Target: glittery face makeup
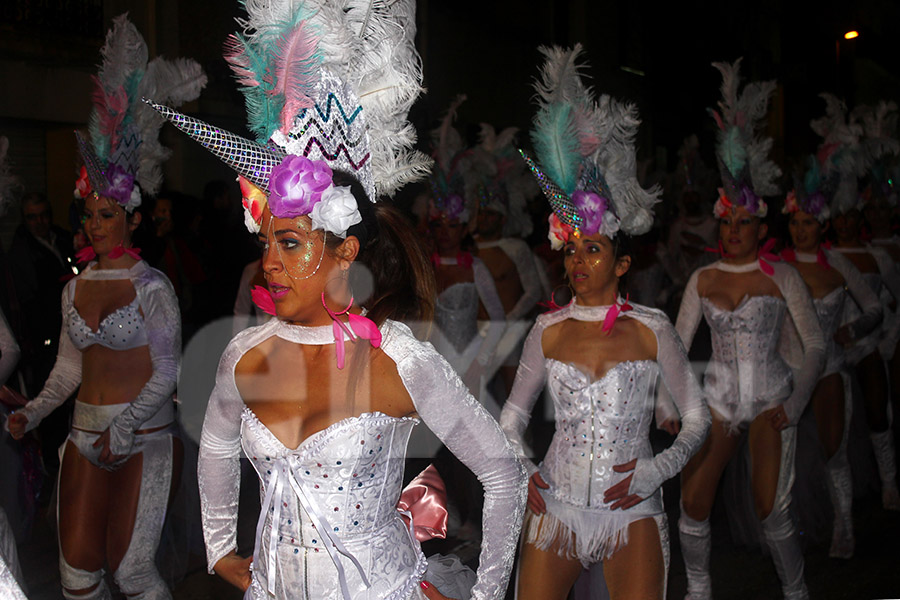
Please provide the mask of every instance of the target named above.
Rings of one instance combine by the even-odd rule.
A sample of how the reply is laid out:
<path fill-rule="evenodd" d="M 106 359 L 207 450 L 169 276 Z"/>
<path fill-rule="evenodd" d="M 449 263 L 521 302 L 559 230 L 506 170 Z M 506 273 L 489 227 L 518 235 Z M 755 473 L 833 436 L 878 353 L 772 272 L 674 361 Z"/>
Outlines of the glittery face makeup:
<path fill-rule="evenodd" d="M 761 235 L 766 233 L 760 219 L 751 215 L 743 206 L 737 206 L 719 220 L 719 232 L 724 250 L 733 257 L 742 258 L 756 255 Z"/>
<path fill-rule="evenodd" d="M 570 236 L 570 240 L 566 243 L 563 249 L 565 269 L 570 283 L 577 294 L 589 293 L 607 287 L 617 279 L 615 249 L 612 241 L 605 236 L 598 234 L 591 236 Z"/>
<path fill-rule="evenodd" d="M 266 211 L 263 218 L 264 227 L 260 229 L 259 238 L 264 250 L 263 262 L 271 260 L 273 252 L 282 265 L 284 273 L 293 280 L 307 279 L 318 271 L 325 253 L 325 232 L 312 230 L 310 218 L 306 216 L 291 218 L 276 218 Z"/>

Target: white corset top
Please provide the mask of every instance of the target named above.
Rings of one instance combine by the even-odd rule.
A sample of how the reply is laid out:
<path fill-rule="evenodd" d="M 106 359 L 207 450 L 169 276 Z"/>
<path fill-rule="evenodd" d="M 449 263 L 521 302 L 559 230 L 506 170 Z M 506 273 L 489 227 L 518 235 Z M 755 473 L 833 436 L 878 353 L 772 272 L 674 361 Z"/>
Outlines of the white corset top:
<path fill-rule="evenodd" d="M 451 285 L 440 293 L 436 298 L 434 320 L 438 330 L 457 352 L 462 352 L 477 334 L 477 320 L 479 304 L 479 299 L 476 284 L 472 282 L 462 282 Z"/>
<path fill-rule="evenodd" d="M 826 365 L 821 377 L 837 372 L 841 369 L 844 361 L 844 352 L 842 347 L 834 340 L 834 336 L 842 321 L 847 296 L 846 289 L 842 286 L 833 290 L 823 297 L 815 299 L 813 301 L 826 344 Z"/>
<path fill-rule="evenodd" d="M 653 456 L 648 437 L 655 399 L 655 387 L 660 370 L 656 360 L 629 361 L 618 363 L 595 382 L 574 366 L 552 359 L 546 359 L 548 388 L 554 403 L 556 415 L 556 431 L 541 468 L 542 477 L 551 485 L 550 491 L 558 500 L 581 507 L 604 508 L 603 495 L 610 486 L 627 477 L 629 473 L 615 473 L 612 467 L 637 458 L 649 458 Z M 632 510 L 639 512 L 655 513 L 661 510 L 660 494 L 656 493 Z"/>
<path fill-rule="evenodd" d="M 286 597 L 315 588 L 312 581 L 306 581 L 304 570 L 313 567 L 319 578 L 323 570 L 331 572 L 330 581 L 340 580 L 344 598 L 354 598 L 369 586 L 368 597 L 400 598 L 424 571 L 425 564 L 417 543 L 413 543 L 396 507 L 402 487 L 406 447 L 409 436 L 418 419 L 391 417 L 381 413 L 367 413 L 340 421 L 310 436 L 294 450 L 285 447 L 246 406 L 242 413 L 242 447 L 260 478 L 262 507 L 257 529 L 257 544 L 253 567 L 265 574 L 273 593 Z M 391 560 L 369 554 L 390 548 Z M 369 569 L 373 562 L 379 566 L 378 578 Z M 276 589 L 290 581 L 293 589 Z"/>
<path fill-rule="evenodd" d="M 140 311 L 139 300 L 137 296 L 132 302 L 115 310 L 104 318 L 99 324 L 96 332 L 89 327 L 73 304 L 70 304 L 65 317 L 68 334 L 74 346 L 79 350 L 84 350 L 95 343 L 114 350 L 125 350 L 147 345 L 148 341 L 143 318 Z"/>
<path fill-rule="evenodd" d="M 748 422 L 761 412 L 787 397 L 791 390 L 791 371 L 778 352 L 780 334 L 786 313 L 785 300 L 771 296 L 753 296 L 745 298 L 732 312 L 721 308 L 705 298 L 701 298 L 702 310 L 711 330 L 712 355 L 704 377 L 704 391 L 710 405 L 732 425 Z"/>

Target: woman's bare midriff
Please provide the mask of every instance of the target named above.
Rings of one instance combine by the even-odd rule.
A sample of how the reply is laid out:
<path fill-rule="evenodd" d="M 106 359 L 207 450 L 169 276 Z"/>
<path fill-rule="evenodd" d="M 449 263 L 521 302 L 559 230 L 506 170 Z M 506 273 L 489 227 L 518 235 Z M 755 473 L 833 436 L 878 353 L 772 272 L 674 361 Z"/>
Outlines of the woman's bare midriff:
<path fill-rule="evenodd" d="M 82 355 L 82 383 L 78 395 L 78 401 L 93 405 L 112 405 L 130 402 L 136 398 L 152 375 L 153 369 L 148 345 L 126 350 L 115 350 L 96 344 L 86 349 Z"/>

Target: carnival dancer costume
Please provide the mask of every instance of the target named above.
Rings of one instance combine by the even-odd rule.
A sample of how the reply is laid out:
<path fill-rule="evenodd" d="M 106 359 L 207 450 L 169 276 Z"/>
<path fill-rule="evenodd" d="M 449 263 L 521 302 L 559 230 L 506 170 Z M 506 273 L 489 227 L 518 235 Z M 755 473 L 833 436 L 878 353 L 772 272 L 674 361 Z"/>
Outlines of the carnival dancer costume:
<path fill-rule="evenodd" d="M 440 291 L 435 303 L 435 328 L 432 333 L 432 340 L 436 348 L 454 367 L 460 375 L 465 375 L 474 361 L 484 370 L 493 357 L 505 328 L 505 313 L 492 276 L 482 260 L 462 249 L 457 256 L 440 256 L 436 251 L 431 257 L 436 270 L 441 266 L 457 266 L 472 269 L 472 281 L 458 282 Z M 465 147 L 462 137 L 452 125 L 458 108 L 467 97 L 461 95 L 454 100 L 444 117 L 440 126 L 433 134 L 435 164 L 430 177 L 432 195 L 428 210 L 429 222 L 442 220 L 455 222 L 468 229 L 475 220 L 477 183 L 472 163 L 473 152 Z M 483 304 L 489 318 L 484 336 L 480 335 L 478 324 L 479 301 Z M 480 396 L 480 389 L 472 391 Z"/>
<path fill-rule="evenodd" d="M 442 441 L 476 473 L 486 488 L 482 548 L 472 599 L 503 598 L 515 550 L 515 535 L 524 507 L 524 472 L 495 422 L 469 394 L 448 363 L 430 345 L 418 342 L 404 324 L 386 319 L 379 329 L 362 315 L 351 314 L 348 325 L 333 315 L 334 326 L 306 328 L 276 319 L 236 335 L 222 356 L 203 431 L 199 466 L 202 513 L 209 569 L 236 548 L 240 456 L 242 447 L 260 477 L 262 508 L 258 522 L 251 583 L 245 598 L 400 599 L 423 597 L 420 587 L 427 566 L 416 539 L 397 511 L 407 440 L 417 420 L 370 412 L 343 419 L 307 438 L 295 449 L 285 448 L 245 404 L 235 384 L 235 366 L 247 351 L 274 337 L 301 345 L 335 345 L 338 369 L 343 367 L 344 343 L 363 335 L 392 359 L 419 416 Z M 257 232 L 265 203 L 275 217 L 310 215 L 313 229 L 342 238 L 355 235 L 362 246 L 375 235 L 368 202 L 333 182 L 337 169 L 355 175 L 372 201 L 427 172 L 430 160 L 409 150 L 415 136 L 405 114 L 420 91 L 421 65 L 414 48 L 414 3 L 403 1 L 389 5 L 274 2 L 265 8 L 249 2 L 243 33 L 235 36 L 228 57 L 245 86 L 252 128 L 264 143 L 247 140 L 157 105 L 157 109 L 240 172 L 248 227 Z M 271 123 L 258 120 L 259 115 L 278 117 Z"/>
<path fill-rule="evenodd" d="M 865 207 L 865 198 L 857 191 L 857 178 L 879 170 L 879 162 L 897 150 L 897 141 L 891 138 L 888 124 L 891 120 L 891 112 L 897 108 L 885 102 L 874 109 L 862 105 L 851 112 L 846 128 L 854 134 L 852 149 L 855 155 L 854 170 L 843 173 L 840 187 L 831 204 L 832 218 L 842 215 L 860 215 Z M 861 243 L 854 246 L 835 246 L 835 250 L 849 257 L 870 255 L 878 270 L 863 273 L 863 277 L 881 300 L 884 317 L 882 324 L 847 350 L 846 361 L 849 366 L 865 366 L 864 359 L 874 356 L 884 359 L 883 351 L 890 358 L 893 354 L 899 332 L 897 311 L 890 309 L 891 303 L 900 300 L 900 272 L 887 251 L 881 245 Z M 884 507 L 900 511 L 900 493 L 897 486 L 895 453 L 893 434 L 889 426 L 883 431 L 871 431 L 871 438 L 882 486 L 882 499 Z M 849 302 L 844 308 L 844 323 L 859 317 L 859 307 Z M 886 410 L 887 400 L 869 398 L 866 403 L 884 404 L 885 409 L 877 408 L 876 411 Z"/>
<path fill-rule="evenodd" d="M 529 513 L 523 539 L 541 549 L 558 548 L 562 557 L 580 560 L 586 566 L 608 557 L 626 543 L 629 523 L 652 516 L 657 522 L 666 568 L 668 564 L 668 536 L 660 485 L 678 472 L 703 442 L 710 419 L 686 354 L 670 322 L 662 312 L 620 300 L 614 306 L 581 306 L 577 299 L 558 311 L 541 315 L 527 337 L 513 389 L 501 417 L 501 424 L 532 476 L 537 471 L 550 487 L 543 495 L 547 510 L 542 516 Z M 639 123 L 636 108 L 602 94 L 597 100 L 581 81 L 578 63 L 581 45 L 571 49 L 541 48 L 546 59 L 537 88 L 540 108 L 532 131 L 536 157 L 522 153 L 553 209 L 548 237 L 556 250 L 573 236 L 602 234 L 613 240 L 618 236 L 644 234 L 652 225 L 652 206 L 657 200 L 658 190 L 643 190 L 636 181 L 634 139 Z M 622 311 L 654 332 L 658 346 L 656 360 L 621 361 L 596 381 L 574 366 L 543 356 L 542 339 L 545 329 L 566 319 L 601 322 L 608 332 Z M 660 376 L 673 395 L 684 425 L 672 447 L 654 457 L 647 437 L 653 414 L 656 384 Z M 540 467 L 527 458 L 523 436 L 537 397 L 546 386 L 553 400 L 557 419 L 555 436 Z M 605 490 L 626 477 L 611 468 L 637 458 L 629 493 L 645 499 L 630 509 L 614 510 L 604 500 Z"/>
<path fill-rule="evenodd" d="M 99 468 L 114 469 L 131 456 L 142 454 L 143 471 L 133 530 L 127 552 L 113 576 L 122 591 L 132 598 L 169 598 L 169 591 L 156 569 L 154 559 L 166 513 L 172 470 L 175 408 L 172 400 L 179 370 L 181 347 L 178 303 L 171 285 L 164 275 L 140 260 L 136 249 L 119 247 L 109 254 L 129 254 L 139 260 L 129 269 L 100 269 L 95 261 L 65 286 L 62 297 L 63 328 L 57 361 L 41 393 L 20 412 L 28 416 L 27 431 L 33 428 L 49 413 L 66 400 L 82 383 L 82 353 L 94 345 L 121 351 L 148 346 L 153 373 L 134 400 L 122 404 L 97 405 L 76 401 L 69 440 L 83 457 Z M 84 167 L 76 186 L 75 197 L 86 198 L 90 193 L 111 199 L 129 214 L 141 204 L 142 192 L 153 195 L 162 183 L 160 164 L 170 153 L 158 143 L 158 130 L 165 121 L 140 101 L 141 95 L 156 95 L 176 104 L 196 98 L 206 81 L 198 63 L 183 58 L 171 63 L 159 57 L 147 63 L 147 46 L 137 29 L 123 15 L 116 18 L 101 52 L 104 60 L 95 81 L 94 106 L 89 125 L 90 142 L 76 132 Z M 135 290 L 135 300 L 104 317 L 95 331 L 88 325 L 73 302 L 79 282 L 88 281 L 128 280 Z M 69 566 L 60 550 L 61 581 L 67 598 L 70 590 L 95 589 L 70 597 L 89 599 L 110 597 L 101 571 L 89 572 Z M 99 433 L 109 429 L 109 451 L 127 458 L 111 466 L 98 460 L 102 447 L 93 447 Z M 91 246 L 79 254 L 84 261 L 94 257 Z"/>
<path fill-rule="evenodd" d="M 743 265 L 732 265 L 721 260 L 695 271 L 687 283 L 675 327 L 689 350 L 701 318 L 705 318 L 711 329 L 713 351 L 704 375 L 704 395 L 711 409 L 735 434 L 768 409 L 783 405 L 790 425 L 796 425 L 818 379 L 824 358 L 825 346 L 814 307 L 803 280 L 793 268 L 781 263 L 763 247 L 760 259 Z M 731 215 L 736 206 L 743 206 L 751 216 L 765 218 L 768 208 L 762 197 L 775 194 L 780 170 L 768 157 L 773 140 L 760 136 L 758 130 L 765 118 L 768 101 L 775 88 L 775 81 L 748 84 L 739 96 L 739 60 L 735 64 L 713 63 L 723 75 L 721 111 L 711 111 L 719 128 L 716 152 L 723 186 L 713 211 L 720 218 Z M 790 492 L 793 482 L 796 427 L 790 426 L 781 430 L 781 458 L 774 508 L 761 524 L 787 599 L 808 597 L 803 577 L 803 557 L 789 512 Z M 775 283 L 783 298 L 766 295 L 747 296 L 732 310 L 724 309 L 698 294 L 698 277 L 709 268 L 734 273 L 764 272 Z M 691 598 L 709 598 L 711 593 L 709 571 L 710 529 L 708 520 L 697 521 L 689 517 L 682 506 L 679 528 Z M 792 320 L 802 342 L 803 354 L 794 374 L 779 353 L 779 341 L 787 320 Z M 673 416 L 666 402 L 659 402 L 656 421 L 662 422 Z"/>
<path fill-rule="evenodd" d="M 826 344 L 826 360 L 819 381 L 835 374 L 841 374 L 844 393 L 844 426 L 839 447 L 826 464 L 827 486 L 834 513 L 833 531 L 830 557 L 851 558 L 853 551 L 852 496 L 853 490 L 850 467 L 847 456 L 847 444 L 852 413 L 852 388 L 846 366 L 845 348 L 834 339 L 839 329 L 843 327 L 854 343 L 878 328 L 882 317 L 881 303 L 857 268 L 838 251 L 820 246 L 816 252 L 802 252 L 786 248 L 780 255 L 788 262 L 816 264 L 823 269 L 834 269 L 844 281 L 825 295 L 813 300 Z M 855 192 L 856 134 L 852 125 L 848 125 L 845 118 L 846 108 L 840 100 L 829 94 L 820 94 L 826 103 L 826 115 L 811 122 L 812 129 L 824 138 L 815 155 L 810 155 L 802 179 L 787 196 L 782 212 L 789 215 L 800 212 L 810 215 L 824 228 L 831 215 L 830 206 L 836 194 L 847 193 L 847 183 L 851 184 L 850 194 Z M 794 330 L 785 358 L 793 366 L 798 366 L 803 351 Z M 848 297 L 858 307 L 859 317 L 841 325 Z"/>

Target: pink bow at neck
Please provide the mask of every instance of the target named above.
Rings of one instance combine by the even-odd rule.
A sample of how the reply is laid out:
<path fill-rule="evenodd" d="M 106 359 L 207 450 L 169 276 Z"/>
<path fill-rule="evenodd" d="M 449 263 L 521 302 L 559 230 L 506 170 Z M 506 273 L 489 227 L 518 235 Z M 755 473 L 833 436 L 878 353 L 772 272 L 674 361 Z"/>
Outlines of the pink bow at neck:
<path fill-rule="evenodd" d="M 349 312 L 353 305 L 353 297 L 345 310 L 336 313 L 329 308 L 325 300 L 325 292 L 322 291 L 322 303 L 326 311 L 333 321 L 332 326 L 336 349 L 336 362 L 339 369 L 343 369 L 345 361 L 344 333 L 353 341 L 361 338 L 368 340 L 375 349 L 381 346 L 382 335 L 376 324 L 371 320 L 361 315 L 353 314 Z M 348 318 L 348 324 L 343 323 L 338 317 L 345 314 Z"/>
<path fill-rule="evenodd" d="M 628 302 L 629 294 L 626 294 L 626 298 L 620 304 L 618 301 L 609 308 L 603 322 L 601 330 L 608 335 L 612 333 L 616 320 L 620 313 L 634 309 Z"/>
<path fill-rule="evenodd" d="M 760 270 L 770 276 L 774 275 L 774 269 L 770 263 L 780 261 L 781 257 L 773 253 L 772 251 L 777 242 L 775 238 L 769 238 L 759 250 L 758 255 Z"/>
<path fill-rule="evenodd" d="M 408 527 L 412 524 L 413 533 L 419 542 L 424 542 L 434 538 L 446 538 L 448 519 L 446 486 L 433 464 L 425 469 L 406 486 L 401 493 L 397 508 Z"/>

